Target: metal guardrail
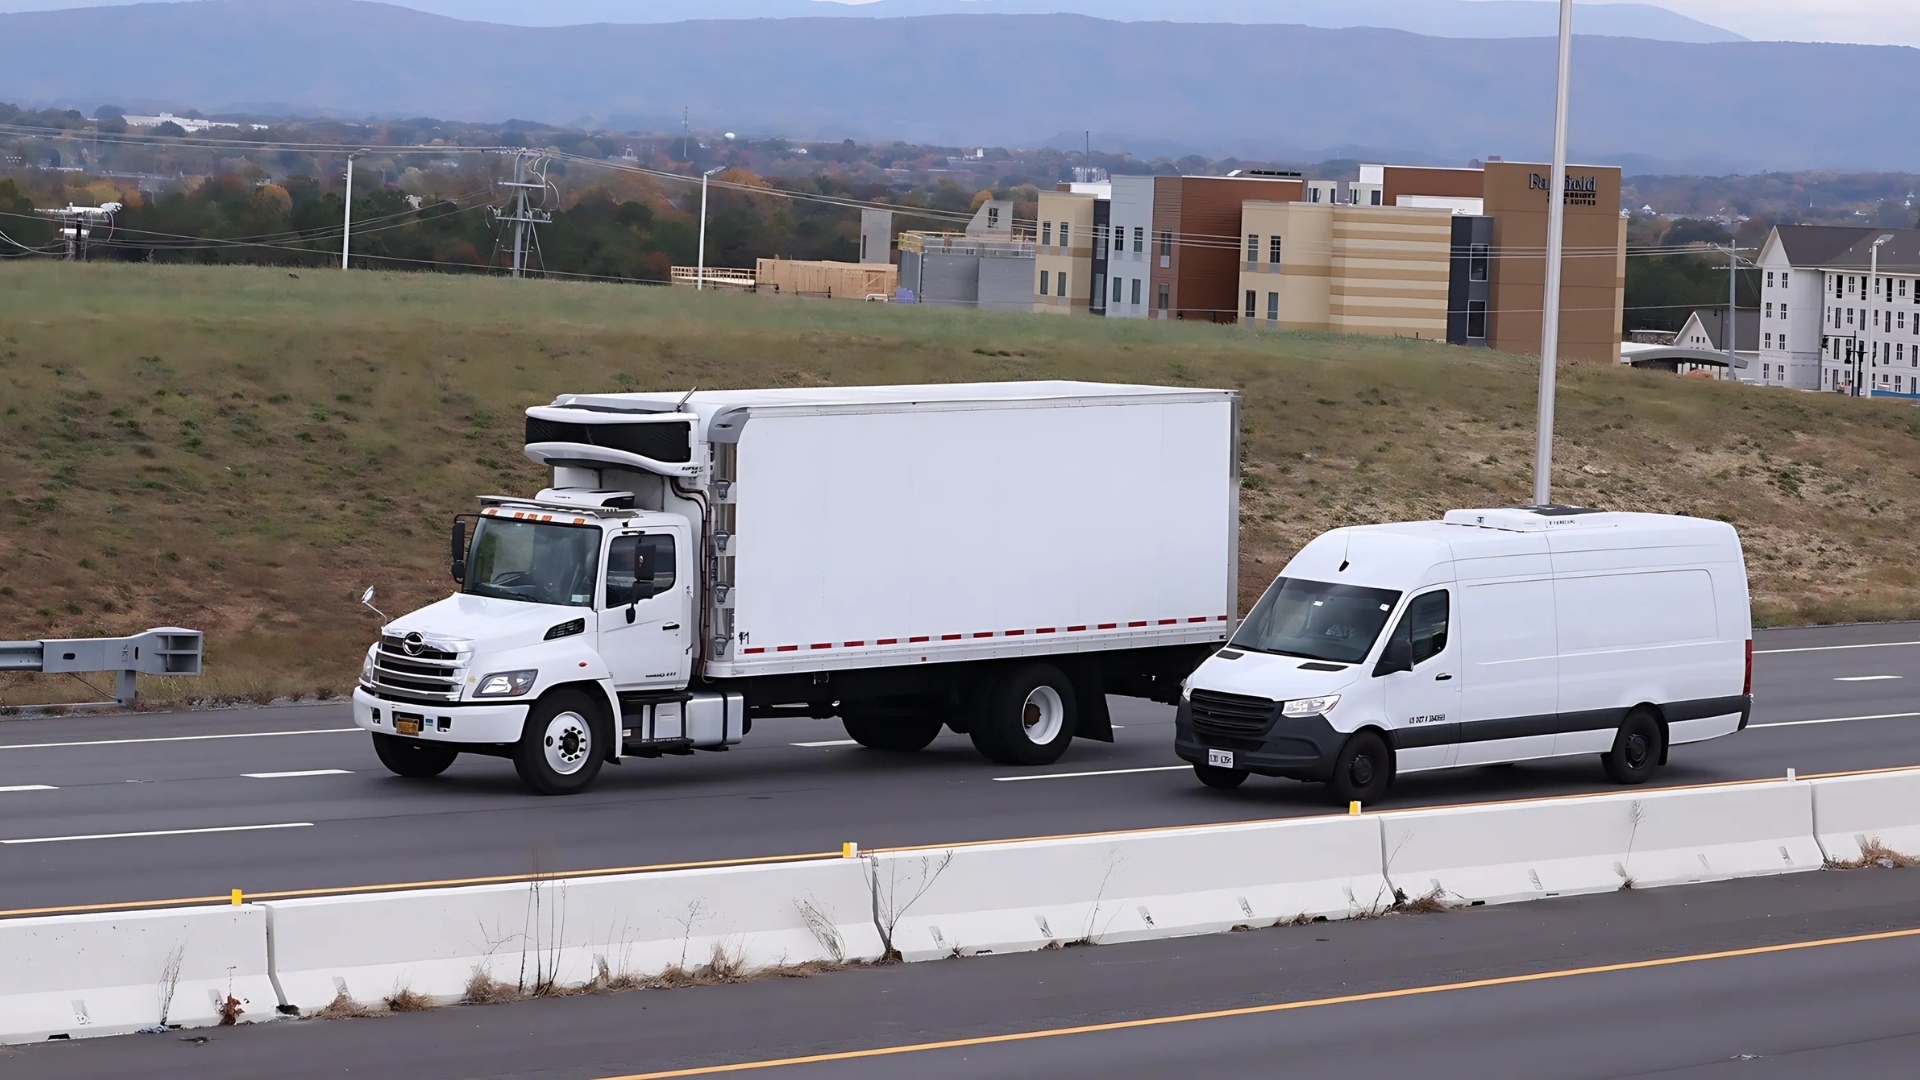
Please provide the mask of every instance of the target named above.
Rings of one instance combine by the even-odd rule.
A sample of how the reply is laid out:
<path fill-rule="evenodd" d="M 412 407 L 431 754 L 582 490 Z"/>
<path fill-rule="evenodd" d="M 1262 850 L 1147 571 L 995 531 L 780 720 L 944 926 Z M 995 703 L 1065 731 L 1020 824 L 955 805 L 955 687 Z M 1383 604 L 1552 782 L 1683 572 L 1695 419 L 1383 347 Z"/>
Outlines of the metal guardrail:
<path fill-rule="evenodd" d="M 136 675 L 198 676 L 202 673 L 203 633 L 178 627 L 164 627 L 125 637 L 74 639 L 45 639 L 34 641 L 0 641 L 0 670 L 74 674 L 110 671 L 116 673 L 115 702 L 124 707 L 131 706 L 136 696 Z"/>

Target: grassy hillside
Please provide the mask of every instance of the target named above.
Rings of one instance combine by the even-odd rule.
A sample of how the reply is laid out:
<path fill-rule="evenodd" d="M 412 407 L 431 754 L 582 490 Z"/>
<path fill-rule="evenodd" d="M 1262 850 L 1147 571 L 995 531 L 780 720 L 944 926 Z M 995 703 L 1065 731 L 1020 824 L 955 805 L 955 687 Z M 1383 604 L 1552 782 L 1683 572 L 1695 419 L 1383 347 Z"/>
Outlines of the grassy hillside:
<path fill-rule="evenodd" d="M 356 272 L 11 263 L 0 271 L 0 639 L 109 633 L 173 623 L 208 631 L 208 679 L 146 688 L 155 698 L 343 694 L 377 622 L 355 599 L 371 583 L 393 614 L 445 592 L 444 523 L 481 493 L 534 491 L 545 477 L 519 453 L 520 409 L 569 391 L 1058 377 L 1236 387 L 1246 394 L 1242 583 L 1249 600 L 1305 539 L 1335 524 L 1435 515 L 1454 506 L 1512 504 L 1529 499 L 1535 368 L 1528 360 L 1417 343 L 1249 333 L 1236 328 L 1037 317 L 623 287 Z M 1910 540 L 1920 499 L 1920 413 L 1908 406 L 1698 382 L 1596 366 L 1562 369 L 1555 496 L 1563 501 L 1719 517 L 1737 524 L 1746 540 L 1758 615 L 1773 623 L 1916 616 L 1920 600 Z M 20 703 L 67 689 L 19 677 L 0 684 L 0 702 Z"/>

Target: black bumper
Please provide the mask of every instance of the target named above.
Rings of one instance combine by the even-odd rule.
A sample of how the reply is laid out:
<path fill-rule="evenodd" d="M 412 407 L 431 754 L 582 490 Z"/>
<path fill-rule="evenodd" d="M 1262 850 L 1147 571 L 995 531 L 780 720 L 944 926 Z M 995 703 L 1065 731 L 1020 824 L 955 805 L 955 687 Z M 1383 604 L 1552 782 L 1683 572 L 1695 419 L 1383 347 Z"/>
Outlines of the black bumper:
<path fill-rule="evenodd" d="M 1335 758 L 1348 736 L 1334 730 L 1324 716 L 1274 718 L 1260 734 L 1230 733 L 1196 729 L 1188 704 L 1183 702 L 1176 711 L 1176 755 L 1194 765 L 1208 764 L 1208 750 L 1231 750 L 1235 756 L 1235 766 L 1255 774 L 1309 781 L 1325 781 L 1332 775 Z"/>

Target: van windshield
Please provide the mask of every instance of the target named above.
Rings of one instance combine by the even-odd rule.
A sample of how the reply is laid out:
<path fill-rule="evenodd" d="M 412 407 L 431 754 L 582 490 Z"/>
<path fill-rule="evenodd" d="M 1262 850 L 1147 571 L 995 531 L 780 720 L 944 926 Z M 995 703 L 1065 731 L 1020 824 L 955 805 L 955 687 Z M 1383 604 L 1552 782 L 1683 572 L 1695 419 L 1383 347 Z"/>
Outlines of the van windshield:
<path fill-rule="evenodd" d="M 477 524 L 469 555 L 463 592 L 501 599 L 566 606 L 592 606 L 600 540 L 599 528 L 483 517 Z"/>
<path fill-rule="evenodd" d="M 1256 604 L 1230 643 L 1235 648 L 1344 664 L 1358 663 L 1366 658 L 1402 593 L 1395 591 L 1298 579 L 1278 578 Z"/>

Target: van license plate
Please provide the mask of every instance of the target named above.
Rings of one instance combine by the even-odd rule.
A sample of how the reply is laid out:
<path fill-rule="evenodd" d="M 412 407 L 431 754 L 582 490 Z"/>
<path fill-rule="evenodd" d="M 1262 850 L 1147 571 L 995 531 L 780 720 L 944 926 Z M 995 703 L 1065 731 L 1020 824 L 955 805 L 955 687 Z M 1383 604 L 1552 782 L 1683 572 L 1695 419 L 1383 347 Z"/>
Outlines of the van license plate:
<path fill-rule="evenodd" d="M 396 715 L 394 719 L 394 729 L 397 734 L 406 735 L 417 735 L 421 732 L 422 720 L 418 717 L 404 717 Z"/>
<path fill-rule="evenodd" d="M 1233 751 L 1229 751 L 1210 749 L 1208 753 L 1208 766 L 1231 769 L 1235 767 L 1235 755 Z"/>

